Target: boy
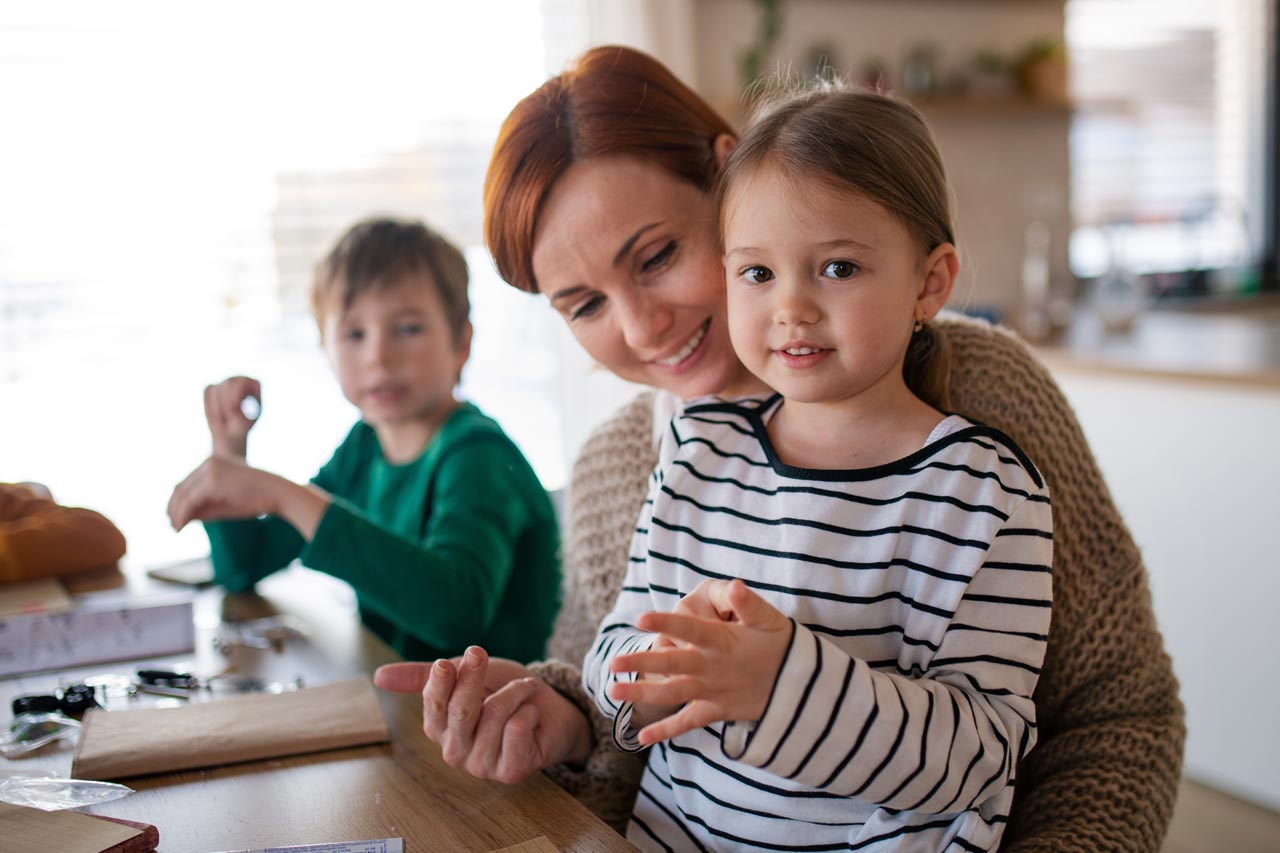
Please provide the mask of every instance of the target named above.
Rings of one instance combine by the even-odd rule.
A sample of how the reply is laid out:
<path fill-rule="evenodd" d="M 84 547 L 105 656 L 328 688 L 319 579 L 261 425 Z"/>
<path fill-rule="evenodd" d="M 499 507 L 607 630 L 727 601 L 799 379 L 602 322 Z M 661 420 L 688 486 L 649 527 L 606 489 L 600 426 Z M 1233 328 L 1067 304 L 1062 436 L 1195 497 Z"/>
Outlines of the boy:
<path fill-rule="evenodd" d="M 496 422 L 453 394 L 471 347 L 466 263 L 460 251 L 420 223 L 377 218 L 356 224 L 340 240 L 317 271 L 311 299 L 323 346 L 345 396 L 362 415 L 331 459 L 307 486 L 246 465 L 247 434 L 255 421 L 241 411 L 247 398 L 261 399 L 257 381 L 237 376 L 205 389 L 205 409 L 213 444 L 213 454 L 175 489 L 168 510 L 175 530 L 196 518 L 206 523 L 217 582 L 240 591 L 299 557 L 308 566 L 347 581 L 355 589 L 362 621 L 404 658 L 428 660 L 460 654 L 468 644 L 480 644 L 500 655 L 526 661 L 541 657 L 559 602 L 558 534 L 553 508 L 530 466 Z"/>

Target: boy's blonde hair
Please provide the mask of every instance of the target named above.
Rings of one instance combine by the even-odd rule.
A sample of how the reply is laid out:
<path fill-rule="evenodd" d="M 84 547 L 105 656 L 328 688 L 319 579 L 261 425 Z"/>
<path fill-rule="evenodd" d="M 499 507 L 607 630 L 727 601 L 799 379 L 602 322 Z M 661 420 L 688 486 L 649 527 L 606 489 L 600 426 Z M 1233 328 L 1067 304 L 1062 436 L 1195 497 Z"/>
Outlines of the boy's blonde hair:
<path fill-rule="evenodd" d="M 725 206 L 736 184 L 765 168 L 775 169 L 787 179 L 820 181 L 837 190 L 850 191 L 879 205 L 901 222 L 925 256 L 944 243 L 955 243 L 949 190 L 940 153 L 923 118 L 912 106 L 886 95 L 853 89 L 839 82 L 825 82 L 801 91 L 783 92 L 766 97 L 724 165 L 719 189 L 720 225 L 723 232 Z M 912 392 L 938 409 L 949 410 L 950 355 L 945 339 L 927 322 L 911 339 L 904 364 L 904 376 Z"/>
<path fill-rule="evenodd" d="M 400 285 L 416 276 L 426 275 L 439 294 L 453 340 L 457 341 L 469 321 L 468 268 L 461 250 L 420 221 L 381 217 L 360 221 L 347 230 L 316 269 L 311 292 L 312 311 L 323 335 L 324 313 L 336 297 L 340 298 L 343 311 L 348 309 L 360 294 Z"/>

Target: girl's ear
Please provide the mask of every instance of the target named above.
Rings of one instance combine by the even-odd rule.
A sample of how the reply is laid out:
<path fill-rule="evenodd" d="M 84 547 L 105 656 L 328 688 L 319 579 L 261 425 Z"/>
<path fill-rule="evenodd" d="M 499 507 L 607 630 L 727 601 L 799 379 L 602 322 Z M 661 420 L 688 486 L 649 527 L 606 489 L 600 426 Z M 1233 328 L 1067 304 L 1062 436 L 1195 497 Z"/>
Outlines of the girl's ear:
<path fill-rule="evenodd" d="M 925 258 L 923 265 L 923 275 L 916 301 L 915 318 L 918 323 L 932 319 L 947 302 L 958 274 L 959 266 L 959 256 L 953 244 L 949 243 L 942 243 Z"/>
<path fill-rule="evenodd" d="M 713 150 L 716 161 L 717 169 L 722 169 L 727 158 L 732 151 L 736 147 L 737 139 L 733 135 L 723 133 L 716 136 L 713 141 Z"/>

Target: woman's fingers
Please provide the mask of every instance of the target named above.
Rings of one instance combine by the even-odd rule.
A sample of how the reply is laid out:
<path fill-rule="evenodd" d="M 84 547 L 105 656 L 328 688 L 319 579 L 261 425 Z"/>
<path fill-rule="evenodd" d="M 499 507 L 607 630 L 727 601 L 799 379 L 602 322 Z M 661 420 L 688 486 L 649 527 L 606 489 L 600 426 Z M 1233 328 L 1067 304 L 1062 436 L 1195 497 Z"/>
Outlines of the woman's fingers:
<path fill-rule="evenodd" d="M 539 717 L 537 706 L 526 702 L 509 718 L 503 728 L 500 758 L 494 780 L 508 784 L 512 784 L 522 781 L 539 768 L 539 753 L 536 742 L 536 733 Z"/>
<path fill-rule="evenodd" d="M 479 778 L 497 779 L 502 775 L 504 761 L 516 764 L 519 748 L 532 753 L 533 726 L 521 730 L 527 737 L 523 745 L 519 745 L 520 732 L 515 733 L 510 747 L 513 751 L 509 758 L 504 759 L 509 724 L 518 718 L 527 722 L 528 712 L 521 713 L 535 694 L 536 686 L 531 679 L 519 679 L 504 686 L 485 699 L 480 709 L 479 719 L 475 727 L 473 742 L 463 768 Z M 528 768 L 525 773 L 536 768 Z"/>
<path fill-rule="evenodd" d="M 449 660 L 439 659 L 431 666 L 427 683 L 423 690 L 424 733 L 432 740 L 442 744 L 448 728 L 448 711 L 456 680 L 456 669 Z"/>
<path fill-rule="evenodd" d="M 455 767 L 463 767 L 471 751 L 484 697 L 484 690 L 487 666 L 487 654 L 479 647 L 473 646 L 468 648 L 457 668 L 457 679 L 448 703 L 446 718 L 447 727 L 441 745 L 445 762 Z"/>
<path fill-rule="evenodd" d="M 376 687 L 392 692 L 411 694 L 423 692 L 430 678 L 432 667 L 432 663 L 414 662 L 400 662 L 379 666 L 375 672 L 373 678 Z"/>

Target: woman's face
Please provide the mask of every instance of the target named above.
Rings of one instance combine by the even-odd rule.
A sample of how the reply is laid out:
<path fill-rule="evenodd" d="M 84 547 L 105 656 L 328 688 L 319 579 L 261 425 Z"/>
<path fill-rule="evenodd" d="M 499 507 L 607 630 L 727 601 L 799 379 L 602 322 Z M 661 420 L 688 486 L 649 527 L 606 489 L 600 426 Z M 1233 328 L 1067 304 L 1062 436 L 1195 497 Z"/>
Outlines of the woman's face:
<path fill-rule="evenodd" d="M 761 386 L 742 366 L 729 343 L 723 269 L 715 237 L 717 224 L 711 199 L 698 188 L 641 159 L 619 156 L 582 161 L 570 167 L 554 186 L 540 214 L 531 261 L 539 287 L 591 357 L 622 379 L 665 389 L 684 399 L 711 393 L 737 394 L 758 390 Z"/>

